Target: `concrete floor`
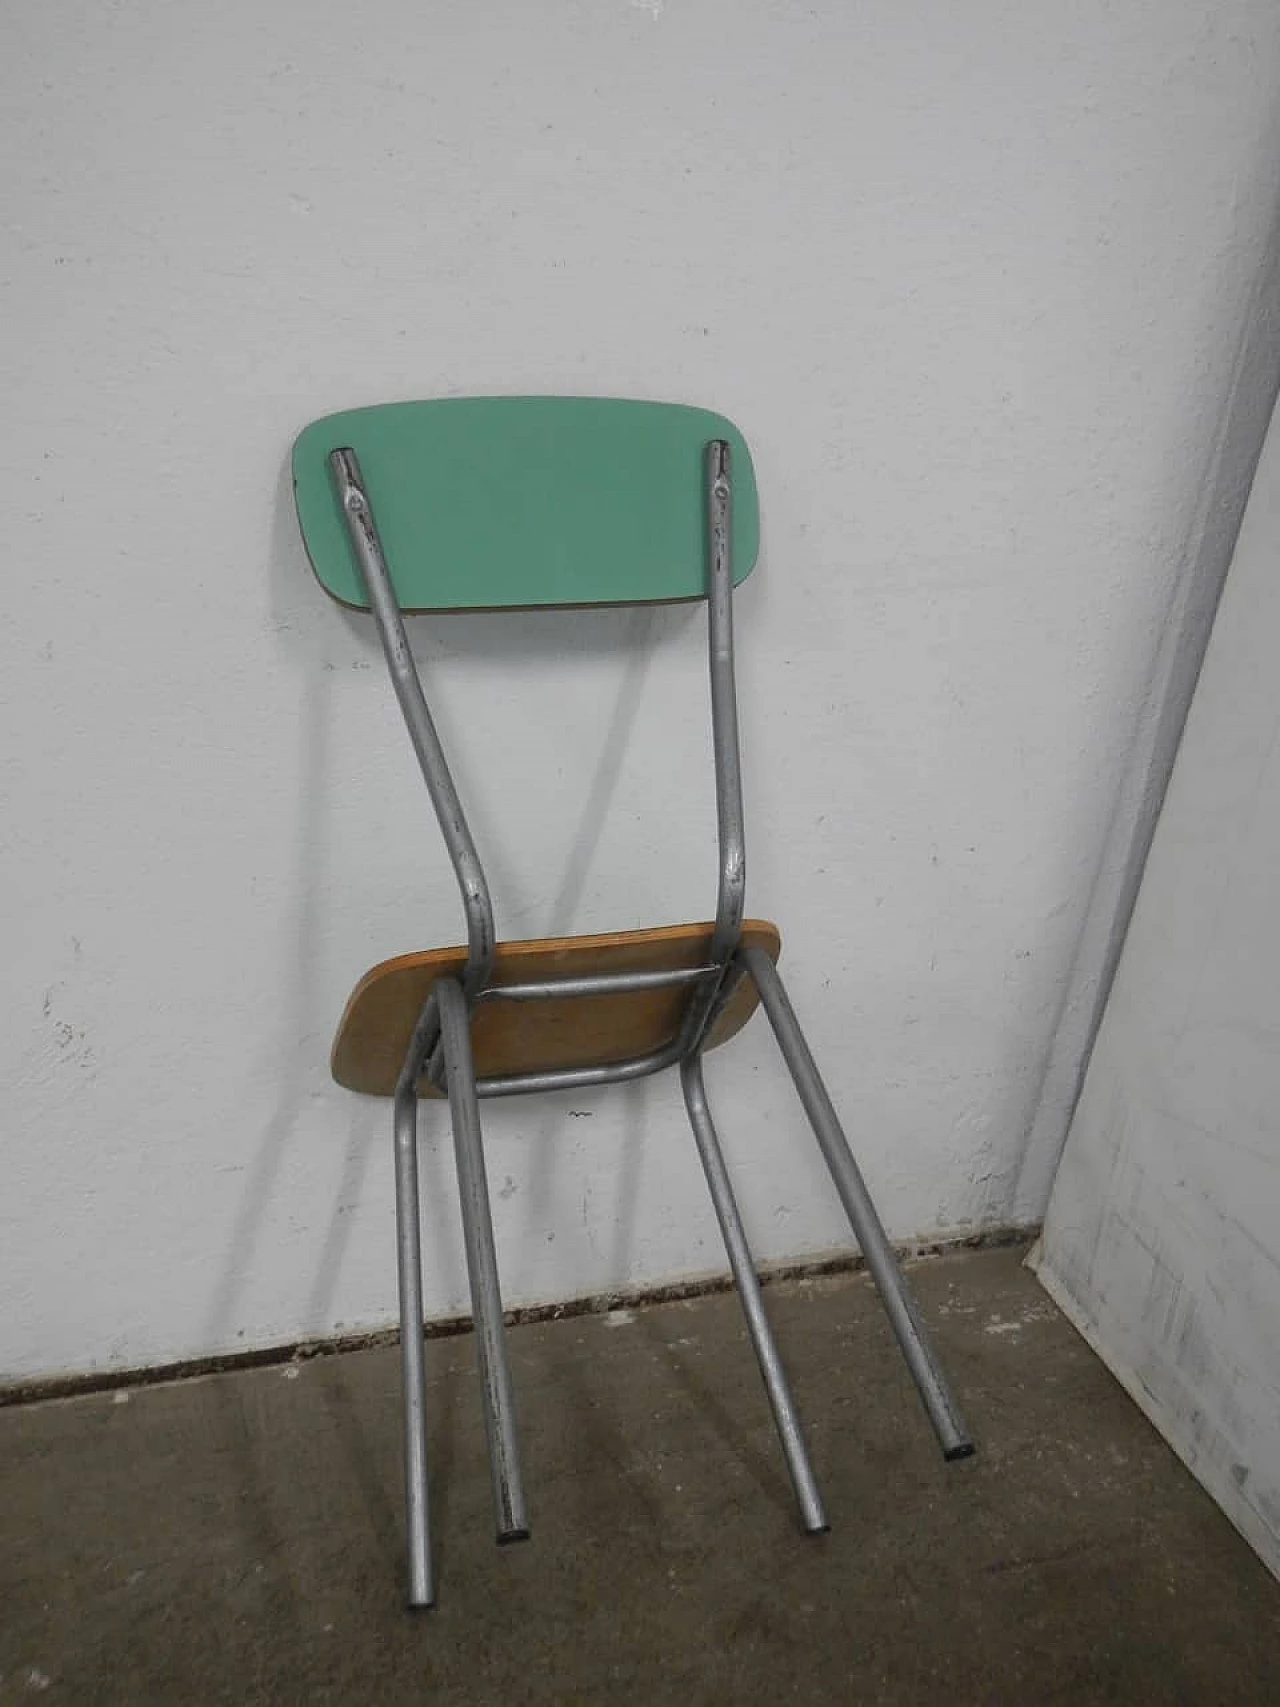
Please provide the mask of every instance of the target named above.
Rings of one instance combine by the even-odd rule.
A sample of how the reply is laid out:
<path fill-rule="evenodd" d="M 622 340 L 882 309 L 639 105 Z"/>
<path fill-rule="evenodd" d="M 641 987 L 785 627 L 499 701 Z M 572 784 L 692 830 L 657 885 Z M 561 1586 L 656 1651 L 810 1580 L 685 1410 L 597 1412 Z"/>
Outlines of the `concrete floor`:
<path fill-rule="evenodd" d="M 912 1272 L 981 1445 L 977 1459 L 942 1464 L 865 1276 L 773 1285 L 766 1294 L 805 1417 L 834 1528 L 822 1539 L 798 1533 L 766 1405 L 731 1295 L 519 1328 L 510 1335 L 535 1530 L 531 1543 L 495 1548 L 469 1336 L 431 1344 L 432 1466 L 440 1604 L 431 1614 L 403 1613 L 397 1352 L 386 1349 L 0 1411 L 0 1700 L 201 1707 L 207 1703 L 682 1703 L 1036 1703 L 1280 1703 L 1280 1590 L 1020 1266 L 1018 1250 L 936 1258 Z"/>

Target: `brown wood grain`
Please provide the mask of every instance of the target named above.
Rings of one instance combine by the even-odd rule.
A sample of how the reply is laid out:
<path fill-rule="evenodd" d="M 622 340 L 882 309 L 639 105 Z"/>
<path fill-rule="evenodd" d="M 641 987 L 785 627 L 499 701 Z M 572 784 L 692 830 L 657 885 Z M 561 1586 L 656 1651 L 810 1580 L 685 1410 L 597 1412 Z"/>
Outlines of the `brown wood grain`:
<path fill-rule="evenodd" d="M 605 1064 L 659 1049 L 674 1037 L 689 997 L 688 986 L 592 996 L 483 1004 L 474 1015 L 471 1038 L 478 1077 Z M 333 1078 L 350 1089 L 380 1096 L 392 1095 L 419 1014 L 436 980 L 461 973 L 467 958 L 464 946 L 406 954 L 376 965 L 360 980 L 347 1003 L 332 1047 Z M 492 982 L 501 985 L 576 976 L 689 968 L 705 963 L 714 926 L 707 922 L 628 932 L 499 943 Z M 718 1046 L 742 1028 L 758 1003 L 754 986 L 745 978 L 714 1028 L 707 1047 Z M 770 921 L 750 920 L 743 923 L 742 944 L 761 947 L 776 961 L 780 948 L 780 933 Z M 442 1094 L 424 1079 L 419 1088 L 422 1095 Z"/>

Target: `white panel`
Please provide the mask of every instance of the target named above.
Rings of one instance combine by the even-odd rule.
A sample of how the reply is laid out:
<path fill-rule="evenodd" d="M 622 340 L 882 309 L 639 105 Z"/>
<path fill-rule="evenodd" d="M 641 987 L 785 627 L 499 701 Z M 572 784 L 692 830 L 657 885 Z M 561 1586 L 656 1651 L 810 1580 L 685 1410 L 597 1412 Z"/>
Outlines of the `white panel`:
<path fill-rule="evenodd" d="M 1280 652 L 1280 427 L 1272 424 L 1120 966 L 1050 1203 L 1038 1271 L 1137 1399 L 1274 1570 L 1280 1573 L 1280 1151 Z"/>

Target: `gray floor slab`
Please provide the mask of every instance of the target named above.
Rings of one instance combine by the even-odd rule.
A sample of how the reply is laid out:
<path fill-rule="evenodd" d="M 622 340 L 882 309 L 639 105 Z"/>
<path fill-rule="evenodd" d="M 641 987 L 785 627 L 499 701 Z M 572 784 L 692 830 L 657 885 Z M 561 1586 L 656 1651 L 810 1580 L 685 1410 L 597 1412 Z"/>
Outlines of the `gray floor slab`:
<path fill-rule="evenodd" d="M 864 1275 L 771 1286 L 766 1295 L 803 1411 L 834 1529 L 824 1538 L 802 1536 L 735 1300 L 729 1295 L 518 1328 L 510 1335 L 535 1535 L 517 1547 L 495 1548 L 470 1337 L 431 1343 L 432 1481 L 441 1603 L 416 1617 L 403 1612 L 397 1353 L 385 1349 L 0 1411 L 0 1701 L 131 1704 L 296 1703 L 1034 1703 L 1280 1703 L 1280 1590 L 1022 1268 L 1017 1250 L 935 1258 L 912 1272 L 980 1444 L 977 1459 L 943 1465 Z"/>

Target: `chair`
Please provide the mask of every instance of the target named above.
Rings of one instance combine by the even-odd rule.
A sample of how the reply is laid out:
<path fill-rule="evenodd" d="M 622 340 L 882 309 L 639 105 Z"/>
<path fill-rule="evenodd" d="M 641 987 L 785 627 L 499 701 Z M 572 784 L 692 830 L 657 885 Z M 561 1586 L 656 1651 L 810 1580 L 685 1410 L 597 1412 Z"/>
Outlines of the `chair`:
<path fill-rule="evenodd" d="M 390 674 L 462 894 L 467 945 L 410 954 L 376 965 L 356 986 L 340 1022 L 331 1058 L 335 1079 L 354 1090 L 393 1098 L 409 1606 L 428 1607 L 435 1600 L 428 1517 L 421 1261 L 416 1132 L 420 1097 L 449 1098 L 499 1542 L 529 1535 L 479 1117 L 479 1098 L 624 1082 L 675 1067 L 806 1532 L 828 1527 L 794 1404 L 769 1323 L 704 1087 L 701 1056 L 733 1035 L 762 1004 L 946 1459 L 964 1458 L 974 1449 L 776 969 L 781 939 L 772 923 L 744 918 L 744 831 L 734 674 L 732 591 L 756 563 L 759 521 L 752 463 L 740 433 L 723 417 L 692 407 L 602 399 L 478 398 L 389 405 L 336 414 L 311 424 L 296 441 L 293 459 L 297 512 L 309 559 L 324 590 L 344 605 L 373 612 Z M 603 935 L 499 943 L 485 875 L 429 712 L 402 619 L 405 612 L 646 602 L 707 599 L 719 853 L 718 901 L 713 921 Z"/>

